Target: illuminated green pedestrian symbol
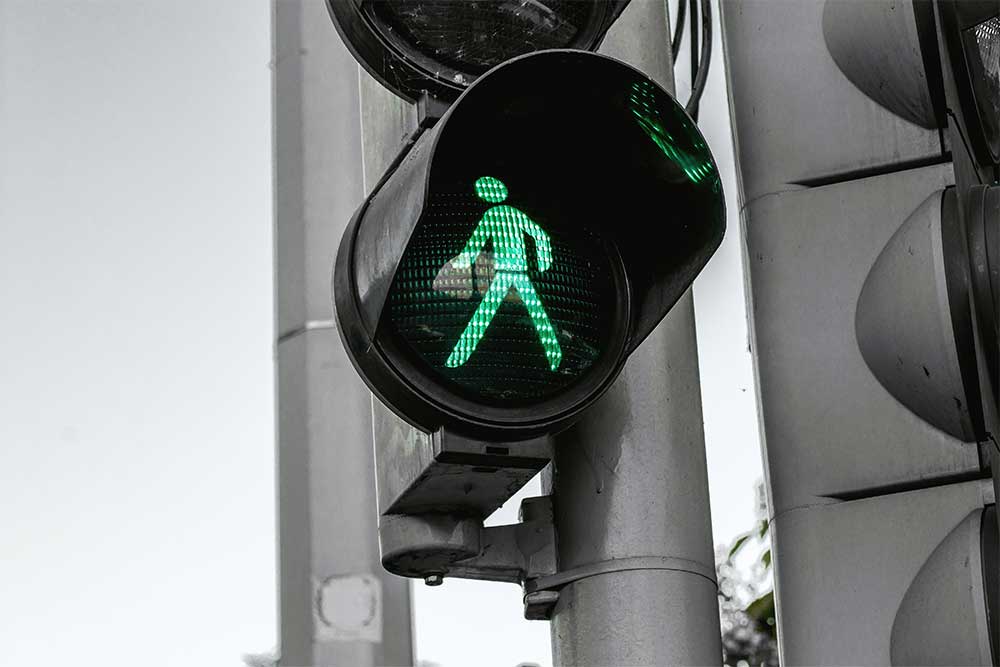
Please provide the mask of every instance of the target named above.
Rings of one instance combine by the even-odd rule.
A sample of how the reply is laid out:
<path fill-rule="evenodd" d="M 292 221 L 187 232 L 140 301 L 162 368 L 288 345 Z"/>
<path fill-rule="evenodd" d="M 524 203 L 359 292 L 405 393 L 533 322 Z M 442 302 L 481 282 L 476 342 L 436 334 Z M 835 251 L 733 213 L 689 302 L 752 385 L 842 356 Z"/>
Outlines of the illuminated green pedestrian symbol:
<path fill-rule="evenodd" d="M 526 233 L 534 239 L 539 273 L 546 271 L 552 264 L 552 250 L 548 234 L 525 214 L 512 206 L 500 204 L 507 199 L 507 187 L 498 179 L 486 176 L 476 180 L 475 191 L 482 200 L 498 204 L 485 212 L 461 254 L 452 261 L 452 267 L 469 271 L 488 241 L 492 238 L 495 272 L 489 288 L 445 363 L 446 367 L 458 367 L 465 363 L 475 350 L 509 291 L 514 289 L 527 310 L 541 341 L 551 369 L 555 371 L 561 363 L 562 351 L 551 323 L 527 274 L 527 263 L 524 237 Z"/>

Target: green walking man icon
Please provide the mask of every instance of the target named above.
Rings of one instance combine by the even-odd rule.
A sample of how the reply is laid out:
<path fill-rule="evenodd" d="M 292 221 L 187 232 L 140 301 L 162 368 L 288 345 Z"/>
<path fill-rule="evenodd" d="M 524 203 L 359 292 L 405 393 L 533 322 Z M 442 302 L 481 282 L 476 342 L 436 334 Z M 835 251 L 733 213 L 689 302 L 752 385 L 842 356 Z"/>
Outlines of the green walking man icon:
<path fill-rule="evenodd" d="M 553 258 L 549 236 L 541 227 L 520 210 L 501 203 L 506 200 L 508 192 L 503 182 L 495 178 L 487 176 L 475 180 L 475 191 L 482 200 L 497 204 L 485 212 L 461 254 L 451 262 L 457 270 L 469 270 L 488 242 L 492 239 L 495 272 L 489 288 L 445 363 L 447 367 L 453 368 L 463 365 L 475 350 L 509 291 L 514 289 L 527 310 L 540 339 L 552 372 L 558 368 L 562 359 L 562 351 L 549 318 L 527 274 L 527 258 L 524 238 L 526 234 L 533 238 L 536 250 L 538 271 L 543 273 L 551 266 Z"/>

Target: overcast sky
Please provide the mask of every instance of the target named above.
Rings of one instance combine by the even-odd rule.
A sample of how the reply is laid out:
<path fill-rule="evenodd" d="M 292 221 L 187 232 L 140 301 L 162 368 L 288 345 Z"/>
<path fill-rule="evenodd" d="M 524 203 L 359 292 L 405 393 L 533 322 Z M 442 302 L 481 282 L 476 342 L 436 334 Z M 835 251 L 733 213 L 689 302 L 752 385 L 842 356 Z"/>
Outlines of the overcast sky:
<path fill-rule="evenodd" d="M 268 0 L 0 0 L 0 301 L 4 308 L 0 394 L 0 554 L 0 656 L 9 665 L 99 664 L 103 667 L 239 665 L 241 653 L 268 651 L 276 641 L 274 510 L 270 93 L 270 13 Z M 695 286 L 715 542 L 726 542 L 753 523 L 753 483 L 762 474 L 747 339 L 735 185 L 721 51 L 718 39 L 700 122 L 722 170 L 730 213 L 728 237 Z M 475 665 L 511 665 L 515 659 L 548 662 L 548 624 L 523 622 L 517 587 L 450 580 L 437 590 L 416 586 L 417 656 L 444 665 L 471 665 L 468 649 L 506 629 L 501 648 L 476 658 Z M 473 596 L 479 609 L 452 603 Z M 684 76 L 679 74 L 679 97 L 686 99 Z"/>

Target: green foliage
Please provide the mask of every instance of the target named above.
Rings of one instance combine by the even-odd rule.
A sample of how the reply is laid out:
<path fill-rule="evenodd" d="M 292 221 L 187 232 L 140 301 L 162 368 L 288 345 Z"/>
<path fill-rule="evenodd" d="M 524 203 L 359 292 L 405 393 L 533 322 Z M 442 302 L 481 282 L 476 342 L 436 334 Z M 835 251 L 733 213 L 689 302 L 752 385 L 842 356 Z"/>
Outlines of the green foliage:
<path fill-rule="evenodd" d="M 746 543 L 748 539 L 752 536 L 752 533 L 745 533 L 736 539 L 729 551 L 727 559 L 731 561 L 733 557 L 740 552 L 742 548 Z"/>
<path fill-rule="evenodd" d="M 774 597 L 771 582 L 772 555 L 769 545 L 769 522 L 762 518 L 753 529 L 736 537 L 728 549 L 720 549 L 717 561 L 724 664 L 733 667 L 778 667 L 777 632 Z M 752 558 L 748 561 L 740 556 L 745 553 Z"/>

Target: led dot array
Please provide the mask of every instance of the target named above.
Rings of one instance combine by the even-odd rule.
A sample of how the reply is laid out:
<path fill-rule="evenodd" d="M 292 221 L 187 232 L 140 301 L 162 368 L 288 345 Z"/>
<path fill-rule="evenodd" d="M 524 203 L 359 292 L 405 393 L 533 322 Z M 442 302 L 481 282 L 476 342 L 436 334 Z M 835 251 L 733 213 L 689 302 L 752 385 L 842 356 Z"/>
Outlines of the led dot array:
<path fill-rule="evenodd" d="M 474 185 L 477 195 L 482 199 L 488 202 L 495 203 L 500 203 L 506 200 L 508 195 L 508 191 L 505 184 L 497 178 L 489 176 L 485 176 L 477 179 Z"/>
<path fill-rule="evenodd" d="M 451 188 L 440 187 L 429 195 L 421 222 L 412 236 L 390 289 L 387 314 L 395 334 L 447 384 L 451 383 L 480 400 L 497 401 L 536 399 L 552 394 L 581 376 L 600 358 L 614 322 L 608 317 L 614 308 L 614 285 L 608 256 L 598 236 L 570 223 L 571 235 L 533 208 L 518 209 L 517 187 L 509 192 L 500 179 L 458 182 Z M 505 204 L 492 203 L 503 196 Z"/>
<path fill-rule="evenodd" d="M 459 269 L 470 268 L 483 251 L 488 242 L 492 243 L 492 274 L 490 287 L 444 365 L 452 368 L 463 365 L 472 355 L 504 300 L 513 289 L 526 308 L 541 341 L 552 371 L 557 370 L 562 358 L 562 351 L 548 316 L 527 274 L 528 264 L 526 253 L 525 236 L 530 236 L 534 241 L 537 258 L 537 270 L 541 273 L 549 269 L 553 260 L 549 235 L 523 212 L 508 205 L 496 205 L 486 211 L 459 257 L 450 264 Z M 475 183 L 477 195 L 488 201 L 501 201 L 507 194 L 505 185 L 494 177 L 481 177 Z"/>

